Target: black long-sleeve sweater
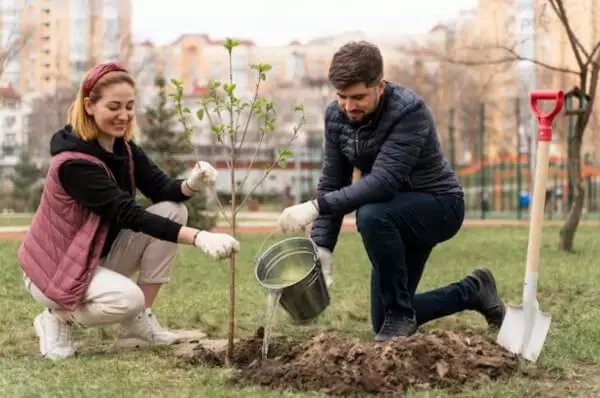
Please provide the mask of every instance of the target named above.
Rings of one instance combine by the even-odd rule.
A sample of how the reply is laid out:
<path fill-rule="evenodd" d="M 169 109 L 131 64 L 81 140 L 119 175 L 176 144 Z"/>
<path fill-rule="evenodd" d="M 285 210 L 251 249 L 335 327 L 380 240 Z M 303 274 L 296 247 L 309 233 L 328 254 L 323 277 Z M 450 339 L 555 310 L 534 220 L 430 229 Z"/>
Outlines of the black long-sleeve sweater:
<path fill-rule="evenodd" d="M 64 151 L 78 151 L 100 158 L 109 168 L 116 179 L 111 178 L 101 166 L 84 160 L 68 160 L 59 168 L 59 177 L 65 191 L 85 208 L 101 216 L 109 225 L 109 231 L 102 253 L 103 257 L 108 253 L 118 234 L 122 228 L 144 233 L 162 240 L 177 242 L 177 238 L 182 225 L 164 217 L 148 212 L 135 201 L 131 183 L 128 156 L 123 139 L 116 139 L 112 153 L 105 150 L 95 140 L 87 142 L 82 140 L 73 133 L 71 126 L 67 126 L 52 136 L 50 147 L 51 156 Z M 137 188 L 153 202 L 168 201 L 181 202 L 190 198 L 181 192 L 181 180 L 175 180 L 166 175 L 158 166 L 151 161 L 141 148 L 129 141 L 134 165 L 134 177 Z"/>

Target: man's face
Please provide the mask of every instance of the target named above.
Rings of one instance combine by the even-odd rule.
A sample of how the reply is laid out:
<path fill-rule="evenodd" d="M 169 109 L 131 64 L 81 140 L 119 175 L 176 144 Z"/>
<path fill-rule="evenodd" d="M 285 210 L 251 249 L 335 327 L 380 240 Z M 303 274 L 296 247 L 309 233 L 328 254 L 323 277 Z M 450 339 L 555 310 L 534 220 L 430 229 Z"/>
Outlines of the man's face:
<path fill-rule="evenodd" d="M 375 110 L 379 102 L 384 89 L 385 83 L 382 79 L 378 83 L 371 87 L 367 87 L 363 82 L 342 90 L 337 90 L 337 98 L 340 108 L 343 109 L 347 116 L 351 121 L 356 122 L 363 120 L 366 116 Z"/>

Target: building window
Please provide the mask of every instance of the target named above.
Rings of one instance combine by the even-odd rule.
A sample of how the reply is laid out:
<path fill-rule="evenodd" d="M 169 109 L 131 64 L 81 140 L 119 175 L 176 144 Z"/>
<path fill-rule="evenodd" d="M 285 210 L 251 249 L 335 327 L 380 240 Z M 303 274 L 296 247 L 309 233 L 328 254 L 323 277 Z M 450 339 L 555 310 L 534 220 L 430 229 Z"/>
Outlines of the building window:
<path fill-rule="evenodd" d="M 3 147 L 3 155 L 6 156 L 12 156 L 15 154 L 15 150 L 17 145 L 16 138 L 16 134 L 11 132 L 12 133 L 6 133 L 4 134 Z"/>
<path fill-rule="evenodd" d="M 12 115 L 10 116 L 5 116 L 4 119 L 3 127 L 7 129 L 8 129 L 12 128 L 16 121 L 16 116 Z"/>

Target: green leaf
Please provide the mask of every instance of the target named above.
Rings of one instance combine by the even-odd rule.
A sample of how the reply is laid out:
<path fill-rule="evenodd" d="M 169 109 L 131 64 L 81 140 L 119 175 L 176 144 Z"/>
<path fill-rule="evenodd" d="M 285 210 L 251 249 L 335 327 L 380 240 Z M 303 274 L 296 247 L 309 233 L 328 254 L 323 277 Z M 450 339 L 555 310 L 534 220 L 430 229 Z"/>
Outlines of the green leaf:
<path fill-rule="evenodd" d="M 233 97 L 235 89 L 236 89 L 236 84 L 234 83 L 227 83 L 223 85 L 224 92 L 225 91 L 229 97 Z"/>
<path fill-rule="evenodd" d="M 284 167 L 287 163 L 288 160 L 293 156 L 293 152 L 288 148 L 282 148 L 278 150 L 278 152 L 277 165 L 280 167 Z"/>
<path fill-rule="evenodd" d="M 221 86 L 221 83 L 218 81 L 210 81 L 207 86 L 209 90 L 215 90 Z"/>
<path fill-rule="evenodd" d="M 263 63 L 259 64 L 258 65 L 258 71 L 262 73 L 265 73 L 271 70 L 272 69 L 272 65 Z"/>
<path fill-rule="evenodd" d="M 198 109 L 196 113 L 196 116 L 198 120 L 202 121 L 204 118 L 204 113 L 205 115 L 204 109 Z"/>
<path fill-rule="evenodd" d="M 227 38 L 223 44 L 223 45 L 227 50 L 230 54 L 232 52 L 233 48 L 234 48 L 240 45 L 239 41 L 229 38 Z"/>

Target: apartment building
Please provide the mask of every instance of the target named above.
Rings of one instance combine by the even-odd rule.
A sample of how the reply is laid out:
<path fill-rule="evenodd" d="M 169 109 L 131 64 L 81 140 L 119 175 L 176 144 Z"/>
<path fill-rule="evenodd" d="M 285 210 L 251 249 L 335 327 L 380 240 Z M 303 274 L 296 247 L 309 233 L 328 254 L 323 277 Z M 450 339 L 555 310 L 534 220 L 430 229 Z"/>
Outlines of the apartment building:
<path fill-rule="evenodd" d="M 111 60 L 117 60 L 128 63 L 131 52 L 131 0 L 4 0 L 0 5 L 0 26 L 2 34 L 2 47 L 5 51 L 12 49 L 11 56 L 0 79 L 0 84 L 5 85 L 10 84 L 21 92 L 52 92 L 58 88 L 79 83 L 86 70 L 94 63 Z"/>
<path fill-rule="evenodd" d="M 131 32 L 131 0 L 3 0 L 0 4 L 0 49 L 7 58 L 0 76 L 0 167 L 8 170 L 15 165 L 21 152 L 29 144 L 28 151 L 40 150 L 43 155 L 47 153 L 46 145 L 49 135 L 64 123 L 67 103 L 65 96 L 72 97 L 70 89 L 79 84 L 86 70 L 94 63 L 116 59 L 127 64 L 132 55 Z"/>

